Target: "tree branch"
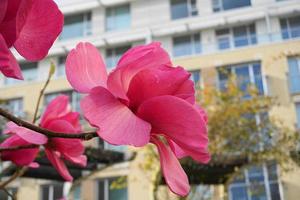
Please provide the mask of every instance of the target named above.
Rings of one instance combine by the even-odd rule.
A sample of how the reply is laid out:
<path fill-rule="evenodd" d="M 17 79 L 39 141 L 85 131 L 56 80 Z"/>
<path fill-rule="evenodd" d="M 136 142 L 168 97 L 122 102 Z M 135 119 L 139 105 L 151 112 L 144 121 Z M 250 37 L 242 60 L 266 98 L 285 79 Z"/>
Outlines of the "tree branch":
<path fill-rule="evenodd" d="M 54 132 L 35 125 L 26 121 L 23 120 L 11 114 L 4 109 L 0 107 L 0 115 L 9 120 L 12 121 L 18 125 L 29 129 L 36 132 L 40 133 L 48 137 L 53 138 L 57 138 L 76 139 L 89 140 L 93 138 L 98 137 L 98 134 L 94 131 L 90 132 L 76 133 L 68 133 Z"/>
<path fill-rule="evenodd" d="M 24 149 L 30 149 L 39 147 L 39 145 L 31 144 L 27 145 L 21 146 L 5 147 L 1 147 L 0 149 L 0 152 L 9 151 L 14 151 Z"/>

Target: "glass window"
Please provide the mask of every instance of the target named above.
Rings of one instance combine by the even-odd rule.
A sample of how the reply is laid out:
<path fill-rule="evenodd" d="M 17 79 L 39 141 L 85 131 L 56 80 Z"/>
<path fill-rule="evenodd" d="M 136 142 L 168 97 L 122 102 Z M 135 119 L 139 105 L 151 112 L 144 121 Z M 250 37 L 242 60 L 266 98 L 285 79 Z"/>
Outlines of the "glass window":
<path fill-rule="evenodd" d="M 296 93 L 300 93 L 300 58 L 294 57 L 288 59 L 289 70 L 288 77 L 289 81 L 289 85 L 290 93 L 294 94 Z"/>
<path fill-rule="evenodd" d="M 91 35 L 92 31 L 91 22 L 91 13 L 82 13 L 84 14 L 79 14 L 67 16 L 65 16 L 63 30 L 59 38 L 62 40 L 69 39 Z"/>
<path fill-rule="evenodd" d="M 66 56 L 60 56 L 58 59 L 58 64 L 56 70 L 56 76 L 59 77 L 65 77 L 65 66 Z"/>
<path fill-rule="evenodd" d="M 103 179 L 98 181 L 98 200 L 127 200 L 128 198 L 128 194 L 127 187 L 114 188 L 112 185 L 114 181 L 115 181 L 120 177 L 115 177 L 117 178 L 111 178 Z"/>
<path fill-rule="evenodd" d="M 231 29 L 224 29 L 216 30 L 216 36 L 218 44 L 218 49 L 222 50 L 231 48 L 232 47 L 241 47 L 246 46 L 257 43 L 256 33 L 255 26 L 256 25 L 252 24 L 251 25 L 234 27 Z"/>
<path fill-rule="evenodd" d="M 201 41 L 200 34 L 192 34 L 194 35 L 190 35 L 175 37 L 173 39 L 173 53 L 174 57 L 189 55 L 191 55 L 201 53 L 202 49 L 201 45 Z"/>
<path fill-rule="evenodd" d="M 109 31 L 116 30 L 120 30 L 130 28 L 131 22 L 130 10 L 130 6 L 128 5 L 123 5 L 121 6 L 115 7 L 111 7 L 106 9 L 106 30 Z"/>
<path fill-rule="evenodd" d="M 22 117 L 24 115 L 23 104 L 23 100 L 22 98 L 19 98 L 15 99 L 11 99 L 6 101 L 5 103 L 5 107 L 12 113 L 17 116 Z"/>
<path fill-rule="evenodd" d="M 296 106 L 297 120 L 297 126 L 300 130 L 300 103 L 297 103 Z"/>
<path fill-rule="evenodd" d="M 128 194 L 127 189 L 126 187 L 120 188 L 114 188 L 111 184 L 119 178 L 112 178 L 110 179 L 109 180 L 109 200 L 127 200 L 128 198 Z"/>
<path fill-rule="evenodd" d="M 300 37 L 300 16 L 295 16 L 297 17 L 293 17 L 282 19 L 280 20 L 281 30 L 281 34 L 283 39 L 288 39 L 293 38 Z"/>
<path fill-rule="evenodd" d="M 200 70 L 196 70 L 198 71 L 193 71 L 192 70 L 190 79 L 197 85 L 199 85 L 201 80 L 201 77 Z"/>
<path fill-rule="evenodd" d="M 258 90 L 259 94 L 264 94 L 263 82 L 262 80 L 261 67 L 260 63 L 247 63 L 249 64 L 238 65 L 234 65 L 227 68 L 222 68 L 218 70 L 219 82 L 219 89 L 223 91 L 226 90 L 228 79 L 231 73 L 235 74 L 237 81 L 237 83 L 239 87 L 242 91 L 247 92 L 249 85 L 254 84 Z"/>
<path fill-rule="evenodd" d="M 224 10 L 228 10 L 236 8 L 246 7 L 247 6 L 251 6 L 251 0 L 219 0 L 212 0 L 213 10 L 215 12 L 223 11 Z"/>
<path fill-rule="evenodd" d="M 279 200 L 281 199 L 280 195 L 279 184 L 277 177 L 277 170 L 273 171 L 276 169 L 276 164 L 268 165 L 270 164 L 265 164 L 261 166 L 252 166 L 244 170 L 242 174 L 245 179 L 237 181 L 235 180 L 230 184 L 229 189 L 229 194 L 230 200 L 268 200 L 266 199 L 275 200 Z M 268 179 L 269 174 L 274 174 L 272 180 Z M 273 166 L 270 169 L 269 166 Z"/>
<path fill-rule="evenodd" d="M 21 68 L 24 79 L 25 82 L 26 81 L 31 82 L 29 81 L 34 81 L 38 79 L 38 74 L 37 67 L 38 63 L 36 62 L 32 62 L 34 63 L 22 63 L 20 64 L 20 68 Z M 5 85 L 12 85 L 20 83 L 24 82 L 21 80 L 20 80 L 9 78 L 5 78 Z"/>
<path fill-rule="evenodd" d="M 73 191 L 73 200 L 81 200 L 81 186 L 79 185 L 80 186 L 76 186 Z"/>
<path fill-rule="evenodd" d="M 178 19 L 185 18 L 190 16 L 194 16 L 198 14 L 197 5 L 197 1 L 195 0 L 171 0 L 171 17 L 173 20 Z"/>
<path fill-rule="evenodd" d="M 54 200 L 61 199 L 63 196 L 63 184 L 57 183 L 58 184 L 48 185 L 42 185 L 41 188 L 41 196 L 43 200 Z"/>
<path fill-rule="evenodd" d="M 124 47 L 111 48 L 106 50 L 106 65 L 108 69 L 110 69 L 114 68 L 117 64 L 119 60 L 124 53 L 132 47 L 130 46 L 122 46 Z"/>

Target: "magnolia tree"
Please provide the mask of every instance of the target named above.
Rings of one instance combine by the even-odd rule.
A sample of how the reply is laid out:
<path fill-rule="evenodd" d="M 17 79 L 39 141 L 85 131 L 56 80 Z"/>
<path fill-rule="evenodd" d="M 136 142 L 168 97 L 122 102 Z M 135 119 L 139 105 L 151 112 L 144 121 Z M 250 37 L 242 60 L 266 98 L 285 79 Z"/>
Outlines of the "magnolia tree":
<path fill-rule="evenodd" d="M 0 108 L 0 115 L 9 120 L 3 133 L 7 135 L 7 139 L 0 145 L 1 159 L 5 161 L 10 161 L 22 168 L 5 182 L 0 183 L 0 188 L 4 189 L 7 184 L 21 175 L 28 167 L 36 168 L 40 165 L 34 161 L 37 156 L 45 155 L 62 177 L 67 181 L 73 180 L 64 162 L 66 160 L 81 166 L 86 166 L 88 158 L 83 154 L 84 150 L 83 141 L 98 137 L 113 145 L 128 145 L 142 147 L 151 142 L 158 149 L 163 174 L 170 190 L 181 196 L 186 196 L 190 189 L 188 178 L 177 159 L 188 156 L 201 163 L 206 163 L 211 159 L 207 149 L 208 143 L 206 120 L 206 115 L 202 108 L 195 104 L 195 93 L 193 81 L 189 80 L 190 74 L 181 67 L 173 66 L 168 53 L 156 42 L 146 45 L 137 46 L 127 51 L 120 59 L 114 71 L 108 74 L 103 60 L 96 47 L 89 43 L 80 42 L 69 54 L 66 61 L 66 73 L 68 81 L 77 92 L 86 94 L 80 103 L 83 115 L 90 125 L 95 128 L 96 132 L 82 132 L 78 113 L 71 111 L 67 97 L 62 95 L 56 98 L 48 104 L 38 121 L 36 112 L 32 122 L 24 121 L 7 112 L 4 108 Z M 17 62 L 9 48 L 13 47 L 27 60 L 36 61 L 45 57 L 49 49 L 61 31 L 63 24 L 63 16 L 56 5 L 52 0 L 1 0 L 0 7 L 0 71 L 7 77 L 22 79 L 22 73 Z M 40 98 L 39 97 L 37 108 L 39 107 Z M 42 150 L 46 154 L 39 154 Z"/>
<path fill-rule="evenodd" d="M 223 163 L 233 164 L 228 162 L 234 157 L 242 158 L 245 162 L 236 166 L 234 171 L 223 175 L 222 179 L 227 180 L 224 185 L 227 192 L 227 186 L 236 178 L 240 175 L 243 170 L 254 165 L 259 165 L 276 162 L 284 171 L 292 170 L 296 160 L 299 164 L 299 157 L 296 152 L 299 139 L 299 134 L 296 130 L 286 126 L 280 117 L 276 117 L 269 114 L 273 107 L 278 105 L 276 98 L 262 95 L 258 91 L 254 86 L 249 85 L 246 92 L 241 90 L 240 86 L 243 81 L 233 76 L 227 75 L 230 77 L 227 84 L 226 90 L 221 91 L 214 87 L 207 86 L 203 89 L 197 90 L 197 101 L 207 110 L 208 120 L 209 151 L 213 156 L 211 162 L 213 165 L 215 161 L 220 162 L 219 159 L 225 159 Z M 144 159 L 140 165 L 142 169 L 146 171 L 154 186 L 154 192 L 155 194 L 161 182 L 160 170 L 157 166 L 159 159 L 153 145 L 143 149 Z M 182 162 L 191 168 L 197 168 L 196 163 L 189 159 L 187 159 Z M 204 200 L 207 195 L 207 190 L 203 190 L 202 197 Z M 200 197 L 195 198 L 191 195 L 183 199 L 200 199 Z M 163 199 L 157 194 L 157 199 Z M 199 184 L 206 184 L 200 181 Z M 194 188 L 194 193 L 198 191 Z M 199 177 L 204 175 L 198 174 Z M 192 175 L 197 176 L 197 174 Z"/>

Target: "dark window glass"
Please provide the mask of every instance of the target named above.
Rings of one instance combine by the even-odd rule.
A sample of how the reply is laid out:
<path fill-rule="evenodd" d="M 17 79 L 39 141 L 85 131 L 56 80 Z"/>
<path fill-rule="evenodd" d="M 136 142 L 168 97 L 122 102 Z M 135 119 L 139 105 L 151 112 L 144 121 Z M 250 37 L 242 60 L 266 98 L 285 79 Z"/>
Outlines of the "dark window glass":
<path fill-rule="evenodd" d="M 116 66 L 119 60 L 124 53 L 132 47 L 130 46 L 124 46 L 115 48 L 107 49 L 106 52 L 106 62 L 107 68 L 111 69 Z"/>
<path fill-rule="evenodd" d="M 98 200 L 105 200 L 105 184 L 104 180 L 99 180 L 98 183 Z"/>
<path fill-rule="evenodd" d="M 184 18 L 189 16 L 188 3 L 188 1 L 186 0 L 171 0 L 171 18 L 173 19 L 177 19 Z"/>
<path fill-rule="evenodd" d="M 223 9 L 226 10 L 237 8 L 248 6 L 252 5 L 251 4 L 251 0 L 222 0 L 223 4 Z"/>
<path fill-rule="evenodd" d="M 288 61 L 289 67 L 289 71 L 288 75 L 289 79 L 289 87 L 291 94 L 300 93 L 300 68 L 299 64 L 300 62 L 298 58 L 289 58 Z"/>
<path fill-rule="evenodd" d="M 247 188 L 244 186 L 237 186 L 232 188 L 231 189 L 231 194 L 232 198 L 230 199 L 235 200 L 249 200 L 248 197 L 247 192 Z"/>
<path fill-rule="evenodd" d="M 281 34 L 283 39 L 286 39 L 300 37 L 300 16 L 295 16 L 297 17 L 293 17 L 282 19 L 280 20 L 281 30 Z"/>
<path fill-rule="evenodd" d="M 42 189 L 42 194 L 41 195 L 43 200 L 49 200 L 49 186 L 42 186 L 41 191 Z"/>
<path fill-rule="evenodd" d="M 128 198 L 128 194 L 127 187 L 119 188 L 114 188 L 112 187 L 112 183 L 116 180 L 118 179 L 116 178 L 111 178 L 113 179 L 109 179 L 109 200 L 127 200 Z"/>
<path fill-rule="evenodd" d="M 54 185 L 53 188 L 53 200 L 60 199 L 63 197 L 63 185 L 61 184 L 56 184 L 58 185 Z"/>
<path fill-rule="evenodd" d="M 201 53 L 201 41 L 200 34 L 193 34 L 195 35 L 191 35 L 181 36 L 173 38 L 173 55 L 176 57 L 180 56 L 191 55 L 197 53 Z"/>

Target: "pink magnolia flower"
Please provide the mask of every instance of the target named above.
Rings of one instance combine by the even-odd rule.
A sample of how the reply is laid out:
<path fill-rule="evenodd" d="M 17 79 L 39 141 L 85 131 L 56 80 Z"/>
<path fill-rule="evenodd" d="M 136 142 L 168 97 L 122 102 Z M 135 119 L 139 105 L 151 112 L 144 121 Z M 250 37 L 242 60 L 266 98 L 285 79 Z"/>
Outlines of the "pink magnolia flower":
<path fill-rule="evenodd" d="M 53 0 L 1 0 L 0 3 L 0 70 L 5 76 L 19 79 L 23 79 L 19 65 L 13 55 L 8 48 L 14 47 L 22 56 L 31 61 L 36 61 L 45 57 L 53 43 L 62 30 L 63 22 L 63 14 L 62 14 Z"/>
<path fill-rule="evenodd" d="M 88 94 L 81 102 L 81 108 L 85 117 L 92 126 L 100 128 L 97 132 L 99 136 L 108 142 L 115 145 L 131 145 L 139 147 L 143 146 L 150 142 L 155 144 L 158 148 L 164 176 L 168 185 L 173 192 L 182 196 L 188 195 L 189 189 L 188 179 L 177 158 L 189 156 L 202 163 L 207 163 L 210 158 L 207 148 L 208 143 L 206 121 L 206 116 L 203 110 L 195 105 L 195 93 L 193 81 L 189 80 L 190 74 L 181 67 L 173 67 L 166 51 L 161 48 L 158 42 L 147 45 L 138 46 L 127 51 L 120 59 L 115 70 L 108 75 L 102 58 L 97 49 L 91 43 L 79 43 L 76 48 L 71 51 L 67 58 L 66 65 L 66 74 L 71 85 L 79 92 Z"/>
<path fill-rule="evenodd" d="M 86 166 L 87 159 L 85 155 L 83 155 L 84 151 L 84 147 L 80 139 L 48 138 L 41 134 L 26 128 L 20 127 L 12 122 L 8 122 L 5 133 L 9 133 L 13 135 L 5 140 L 0 146 L 5 147 L 32 144 L 44 145 L 47 158 L 66 181 L 72 181 L 72 177 L 69 173 L 63 160 L 67 160 L 75 164 L 82 166 Z M 60 95 L 50 102 L 43 115 L 40 122 L 40 127 L 46 128 L 46 129 L 58 132 L 77 133 L 81 131 L 81 127 L 79 121 L 79 113 L 75 112 L 71 112 L 68 102 L 68 97 L 64 95 Z M 38 152 L 38 148 L 31 149 L 27 149 L 10 152 L 5 152 L 0 155 L 3 160 L 9 160 L 13 162 L 17 165 L 25 166 L 28 165 L 32 165 L 34 159 L 35 159 Z"/>

